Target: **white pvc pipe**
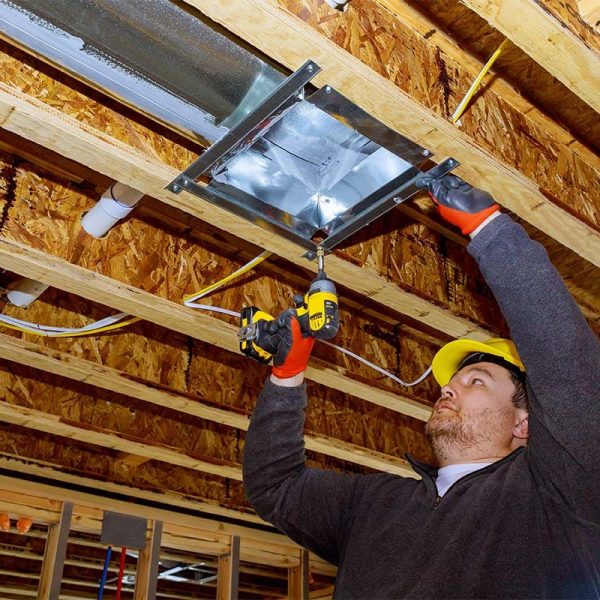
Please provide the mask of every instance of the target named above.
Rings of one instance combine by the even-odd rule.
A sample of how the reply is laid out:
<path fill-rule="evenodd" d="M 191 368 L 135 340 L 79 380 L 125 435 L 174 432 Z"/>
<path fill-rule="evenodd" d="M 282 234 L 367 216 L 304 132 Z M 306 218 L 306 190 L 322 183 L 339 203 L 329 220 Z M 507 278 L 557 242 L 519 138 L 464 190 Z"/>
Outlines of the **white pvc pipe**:
<path fill-rule="evenodd" d="M 108 188 L 96 204 L 82 219 L 81 224 L 84 230 L 94 237 L 99 238 L 103 237 L 117 222 L 127 216 L 137 204 L 144 194 L 122 183 L 117 182 Z"/>
<path fill-rule="evenodd" d="M 332 8 L 337 10 L 341 10 L 343 12 L 347 11 L 348 7 L 348 2 L 351 0 L 325 0 L 326 3 Z"/>
<path fill-rule="evenodd" d="M 6 296 L 9 302 L 14 305 L 19 307 L 26 308 L 36 300 L 49 286 L 31 279 L 23 277 L 14 284 L 7 292 Z"/>

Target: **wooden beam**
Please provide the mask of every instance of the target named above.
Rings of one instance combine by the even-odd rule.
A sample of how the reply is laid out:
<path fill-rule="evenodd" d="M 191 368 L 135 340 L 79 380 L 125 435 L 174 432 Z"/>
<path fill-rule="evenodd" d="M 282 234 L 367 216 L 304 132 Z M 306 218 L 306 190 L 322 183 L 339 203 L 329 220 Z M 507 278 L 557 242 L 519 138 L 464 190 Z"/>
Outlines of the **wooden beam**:
<path fill-rule="evenodd" d="M 150 535 L 144 547 L 139 554 L 135 585 L 134 600 L 155 600 L 156 596 L 160 551 L 162 540 L 163 523 L 159 520 L 154 520 L 150 526 Z"/>
<path fill-rule="evenodd" d="M 56 350 L 52 350 L 11 336 L 0 334 L 0 357 L 5 359 L 111 391 L 196 417 L 212 421 L 246 431 L 249 425 L 249 419 L 247 415 L 203 403 L 202 398 L 183 396 L 172 391 L 155 387 L 132 379 L 122 372 Z M 316 433 L 305 433 L 305 445 L 307 449 L 384 472 L 393 473 L 404 476 L 415 477 L 415 473 L 405 460 L 388 455 L 354 444 Z M 128 462 L 140 463 L 150 458 L 139 455 L 128 455 Z"/>
<path fill-rule="evenodd" d="M 207 555 L 218 555 L 225 551 L 227 536 L 239 535 L 244 542 L 241 547 L 241 561 L 287 568 L 298 564 L 298 546 L 282 534 L 230 523 L 142 505 L 135 505 L 135 515 L 145 518 L 162 520 L 167 533 L 174 527 L 183 528 L 187 535 L 185 539 L 186 549 L 192 552 L 197 551 L 194 538 L 212 540 L 218 539 L 223 542 L 212 546 L 220 551 L 206 551 Z M 0 509 L 19 505 L 19 511 L 25 506 L 40 515 L 38 522 L 55 523 L 59 519 L 61 503 L 66 500 L 74 503 L 74 514 L 78 517 L 73 519 L 72 531 L 99 534 L 102 524 L 103 511 L 107 510 L 129 514 L 132 510 L 132 503 L 55 486 L 32 482 L 18 478 L 0 475 Z M 311 555 L 311 567 L 314 572 L 329 575 L 335 574 L 335 568 L 319 557 Z M 169 547 L 165 541 L 165 547 Z"/>
<path fill-rule="evenodd" d="M 600 266 L 600 234 L 551 202 L 541 193 L 539 185 L 516 170 L 512 165 L 504 163 L 476 144 L 474 140 L 444 118 L 435 114 L 356 58 L 322 35 L 312 27 L 291 14 L 278 3 L 271 0 L 241 0 L 233 4 L 203 0 L 185 0 L 191 5 L 289 69 L 295 70 L 309 57 L 324 69 L 313 81 L 318 85 L 330 84 L 365 110 L 389 126 L 431 150 L 437 157 L 452 156 L 462 163 L 457 173 L 469 181 L 487 190 L 505 206 L 536 227 L 596 265 Z"/>
<path fill-rule="evenodd" d="M 304 268 L 315 271 L 317 266 L 303 258 L 304 249 L 216 206 L 202 201 L 185 191 L 175 196 L 163 187 L 179 174 L 178 170 L 140 152 L 41 103 L 0 83 L 0 126 L 102 173 L 219 228 L 231 232 Z M 374 268 L 365 265 L 360 267 L 336 256 L 330 256 L 327 262 L 327 272 L 335 282 L 388 307 L 453 337 L 470 337 L 482 340 L 489 337 L 488 332 L 466 319 L 456 316 L 434 304 L 403 290 L 377 273 Z M 169 315 L 163 315 L 170 323 Z"/>
<path fill-rule="evenodd" d="M 132 287 L 11 240 L 0 238 L 0 266 L 22 275 L 115 309 L 147 320 L 235 353 L 239 352 L 239 342 L 237 338 L 237 327 L 178 304 Z M 306 374 L 308 379 L 381 406 L 426 421 L 430 414 L 430 408 L 408 397 L 375 387 L 350 378 L 343 369 L 330 367 L 322 361 L 312 359 Z M 490 334 L 478 335 L 471 331 L 472 337 L 485 338 Z"/>
<path fill-rule="evenodd" d="M 578 0 L 578 9 L 582 19 L 588 23 L 592 27 L 598 30 L 600 23 L 600 0 Z"/>
<path fill-rule="evenodd" d="M 219 557 L 218 566 L 217 592 L 216 596 L 217 600 L 238 600 L 240 557 L 240 537 L 235 535 L 231 537 L 229 552 Z"/>
<path fill-rule="evenodd" d="M 90 494 L 96 491 L 107 492 L 129 498 L 146 500 L 159 505 L 164 505 L 204 513 L 212 517 L 223 517 L 256 524 L 267 525 L 262 519 L 253 513 L 248 513 L 223 507 L 176 493 L 172 491 L 166 492 L 154 492 L 126 485 L 76 475 L 60 470 L 61 465 L 37 464 L 30 458 L 20 458 L 0 456 L 0 468 L 26 475 L 34 475 L 58 482 L 75 485 L 88 489 Z"/>
<path fill-rule="evenodd" d="M 241 467 L 238 465 L 222 464 L 218 461 L 212 462 L 187 455 L 172 448 L 128 440 L 116 434 L 97 430 L 87 426 L 83 427 L 71 422 L 67 422 L 59 417 L 36 410 L 0 401 L 0 420 L 53 435 L 77 440 L 81 442 L 117 450 L 184 467 L 194 470 L 240 481 L 242 480 Z"/>
<path fill-rule="evenodd" d="M 71 502 L 63 502 L 60 519 L 58 523 L 49 526 L 41 572 L 38 591 L 38 598 L 41 600 L 58 600 L 60 593 L 62 577 L 73 510 L 73 506 Z"/>
<path fill-rule="evenodd" d="M 300 551 L 300 560 L 299 565 L 293 567 L 288 570 L 288 600 L 309 600 L 309 554 L 307 550 L 303 548 Z"/>
<path fill-rule="evenodd" d="M 600 113 L 600 56 L 544 8 L 543 3 L 532 0 L 462 0 L 462 2 L 486 20 L 589 105 Z"/>

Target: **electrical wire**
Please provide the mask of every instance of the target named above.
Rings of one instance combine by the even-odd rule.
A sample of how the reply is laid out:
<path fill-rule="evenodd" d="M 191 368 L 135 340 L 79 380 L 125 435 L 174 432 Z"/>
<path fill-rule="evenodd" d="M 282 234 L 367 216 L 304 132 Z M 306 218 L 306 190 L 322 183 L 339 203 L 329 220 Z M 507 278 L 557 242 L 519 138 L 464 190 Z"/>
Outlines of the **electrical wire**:
<path fill-rule="evenodd" d="M 0 322 L 6 327 L 15 330 L 45 337 L 74 337 L 102 333 L 126 326 L 141 320 L 139 317 L 132 317 L 126 313 L 118 313 L 79 328 L 67 328 L 44 325 L 29 322 L 2 314 L 0 314 Z"/>
<path fill-rule="evenodd" d="M 451 118 L 452 122 L 456 123 L 465 111 L 469 103 L 479 88 L 485 76 L 496 61 L 505 49 L 509 42 L 509 40 L 505 39 L 492 55 L 475 79 L 464 97 L 459 104 Z"/>
<path fill-rule="evenodd" d="M 265 251 L 243 266 L 234 272 L 217 282 L 199 291 L 184 297 L 183 301 L 184 305 L 200 298 L 206 295 L 249 271 L 272 255 L 270 251 Z"/>
<path fill-rule="evenodd" d="M 395 375 L 351 351 L 324 340 L 319 340 L 324 344 L 333 348 L 353 358 L 395 381 L 405 387 L 412 387 L 422 382 L 427 377 L 428 377 L 432 370 L 431 366 L 418 378 L 411 382 L 406 382 Z"/>

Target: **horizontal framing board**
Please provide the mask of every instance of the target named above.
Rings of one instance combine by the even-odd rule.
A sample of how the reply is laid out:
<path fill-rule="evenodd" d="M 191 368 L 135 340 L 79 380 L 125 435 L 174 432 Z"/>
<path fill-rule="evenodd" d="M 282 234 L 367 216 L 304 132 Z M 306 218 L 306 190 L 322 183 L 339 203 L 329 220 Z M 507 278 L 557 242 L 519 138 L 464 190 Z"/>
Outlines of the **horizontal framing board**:
<path fill-rule="evenodd" d="M 466 5 L 496 28 L 595 110 L 600 113 L 600 52 L 594 51 L 546 9 L 543 2 L 531 0 L 461 0 Z"/>
<path fill-rule="evenodd" d="M 211 406 L 189 398 L 133 380 L 117 370 L 109 368 L 28 342 L 0 334 L 0 357 L 118 393 L 126 395 L 180 412 L 226 425 L 246 431 L 250 422 L 247 416 L 232 411 Z M 350 462 L 378 470 L 411 477 L 415 476 L 414 472 L 405 461 L 365 448 L 322 435 L 314 434 L 305 434 L 305 445 L 307 449 Z"/>

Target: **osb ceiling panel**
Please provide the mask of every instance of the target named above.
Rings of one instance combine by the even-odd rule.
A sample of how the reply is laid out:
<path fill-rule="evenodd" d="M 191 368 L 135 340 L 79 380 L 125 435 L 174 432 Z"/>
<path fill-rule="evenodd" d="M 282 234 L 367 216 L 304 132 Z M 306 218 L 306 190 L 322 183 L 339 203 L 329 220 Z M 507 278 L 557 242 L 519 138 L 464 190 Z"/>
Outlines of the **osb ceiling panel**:
<path fill-rule="evenodd" d="M 81 214 L 90 209 L 110 180 L 112 154 L 104 149 L 104 169 L 92 169 L 87 156 L 66 159 L 8 131 L 0 135 L 0 244 L 24 250 L 24 265 L 36 252 L 59 265 L 77 267 L 80 295 L 51 288 L 27 310 L 3 305 L 2 312 L 38 323 L 77 327 L 116 312 L 111 302 L 93 302 L 93 273 L 107 278 L 115 291 L 146 297 L 154 317 L 110 334 L 72 339 L 48 339 L 2 329 L 5 357 L 0 362 L 0 468 L 72 485 L 97 488 L 98 494 L 121 494 L 136 502 L 162 504 L 183 511 L 198 510 L 217 518 L 260 521 L 246 501 L 239 477 L 247 421 L 268 370 L 235 352 L 234 319 L 212 314 L 204 333 L 184 331 L 171 314 L 185 296 L 228 275 L 263 250 L 244 228 L 211 223 L 150 197 L 103 240 L 92 239 L 80 229 Z M 503 317 L 463 243 L 423 207 L 424 194 L 405 211 L 395 210 L 354 236 L 330 257 L 345 279 L 337 283 L 341 292 L 341 330 L 336 342 L 409 381 L 422 373 L 458 322 L 482 335 L 507 333 Z M 354 0 L 348 13 L 333 12 L 321 0 L 275 0 L 255 4 L 283 10 L 297 26 L 335 44 L 445 122 L 472 82 L 474 67 L 502 41 L 498 34 L 457 2 L 406 3 L 393 0 Z M 535 187 L 548 202 L 558 204 L 591 230 L 600 231 L 597 148 L 600 126 L 595 115 L 516 50 L 509 50 L 497 65 L 504 82 L 483 88 L 461 121 L 465 142 L 483 148 L 492 159 Z M 424 420 L 439 390 L 431 378 L 409 390 L 319 343 L 315 349 L 315 372 L 328 375 L 309 383 L 306 436 L 309 464 L 349 472 L 406 469 L 405 451 L 425 460 L 433 458 L 424 436 Z M 83 129 L 69 129 L 69 135 L 97 139 L 131 155 L 139 180 L 152 177 L 150 165 L 181 170 L 195 159 L 202 148 L 3 42 L 0 46 L 1 83 L 44 107 L 76 119 Z M 306 289 L 312 274 L 283 251 L 246 276 L 209 296 L 205 302 L 235 310 L 252 303 L 274 313 L 290 305 L 293 294 Z M 543 243 L 589 321 L 600 331 L 600 280 L 597 267 L 527 224 L 530 234 Z M 250 596 L 267 597 L 281 588 L 272 572 L 243 580 Z M 569 27 L 579 28 L 566 3 L 545 0 Z M 416 26 L 419 13 L 449 35 L 445 38 L 433 27 Z M 16 280 L 18 273 L 4 271 L 0 286 Z M 379 292 L 385 288 L 395 304 L 383 306 Z M 373 277 L 373 288 L 361 287 L 360 277 Z M 419 406 L 419 416 L 402 414 L 408 406 Z M 405 308 L 399 298 L 409 298 L 413 308 Z M 108 385 L 96 379 L 104 372 Z"/>

